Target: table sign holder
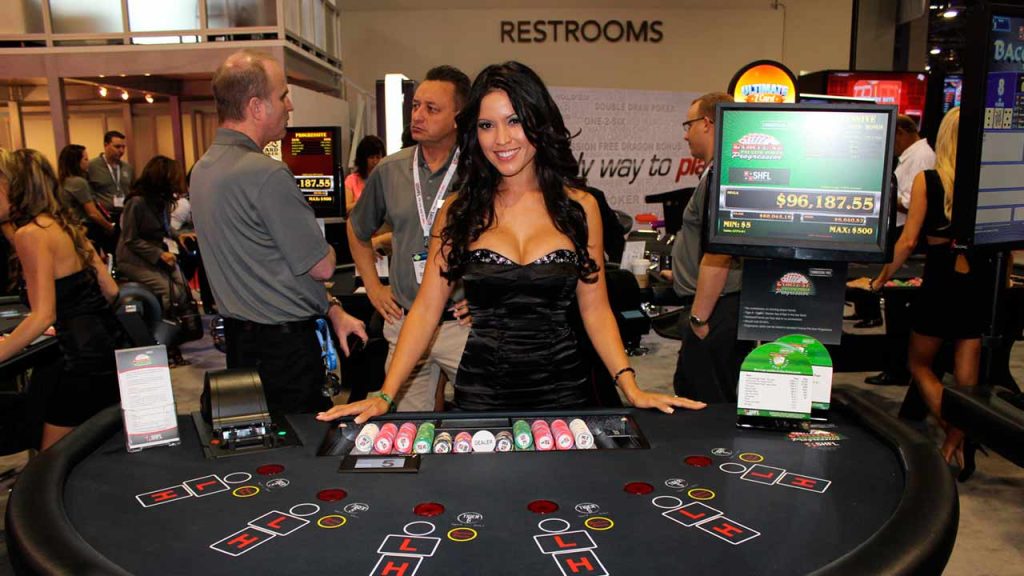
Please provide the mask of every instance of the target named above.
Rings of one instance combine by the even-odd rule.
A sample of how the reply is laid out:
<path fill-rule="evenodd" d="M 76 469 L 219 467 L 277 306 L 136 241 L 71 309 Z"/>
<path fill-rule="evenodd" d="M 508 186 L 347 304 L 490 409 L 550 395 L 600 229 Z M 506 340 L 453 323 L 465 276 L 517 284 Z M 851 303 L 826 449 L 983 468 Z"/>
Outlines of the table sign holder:
<path fill-rule="evenodd" d="M 162 345 L 116 350 L 115 355 L 121 400 L 121 411 L 124 424 L 126 448 L 129 453 L 157 446 L 180 444 L 180 439 L 166 348 Z"/>

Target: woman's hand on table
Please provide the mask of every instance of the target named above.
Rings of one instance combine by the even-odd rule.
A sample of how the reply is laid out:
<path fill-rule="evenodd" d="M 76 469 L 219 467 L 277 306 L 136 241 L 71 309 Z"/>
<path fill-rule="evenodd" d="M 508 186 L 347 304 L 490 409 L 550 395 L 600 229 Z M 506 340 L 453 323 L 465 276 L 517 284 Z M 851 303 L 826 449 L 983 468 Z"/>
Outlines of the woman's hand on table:
<path fill-rule="evenodd" d="M 632 405 L 638 408 L 652 409 L 656 409 L 669 414 L 673 413 L 676 407 L 691 410 L 699 410 L 706 407 L 706 403 L 689 399 L 684 397 L 659 393 L 648 392 L 641 390 L 637 390 L 628 399 Z"/>
<path fill-rule="evenodd" d="M 352 403 L 341 405 L 337 405 L 326 411 L 317 414 L 316 419 L 322 421 L 331 421 L 342 417 L 355 415 L 354 424 L 361 424 L 376 416 L 382 415 L 387 413 L 389 408 L 388 402 L 379 396 L 372 396 L 365 399 Z"/>

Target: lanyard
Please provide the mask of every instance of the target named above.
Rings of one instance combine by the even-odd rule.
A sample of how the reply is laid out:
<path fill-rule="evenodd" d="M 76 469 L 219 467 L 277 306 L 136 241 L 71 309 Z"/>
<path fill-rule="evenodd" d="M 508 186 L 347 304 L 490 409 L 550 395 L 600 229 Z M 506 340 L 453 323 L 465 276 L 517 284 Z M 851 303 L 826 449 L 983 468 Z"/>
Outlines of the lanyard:
<path fill-rule="evenodd" d="M 330 328 L 326 320 L 320 318 L 316 320 L 316 332 L 321 348 L 322 352 L 321 356 L 326 370 L 331 371 L 336 370 L 338 363 L 338 358 L 333 346 L 330 332 Z"/>
<path fill-rule="evenodd" d="M 415 195 L 420 222 L 424 237 L 425 247 L 429 241 L 430 234 L 436 214 L 444 200 L 448 188 L 456 170 L 459 156 L 459 148 L 454 150 L 449 167 L 440 185 L 429 214 L 425 210 L 419 174 L 419 159 L 420 155 L 419 146 L 414 150 L 413 171 L 413 178 Z"/>
<path fill-rule="evenodd" d="M 116 169 L 116 174 L 115 172 L 115 168 L 108 163 L 107 164 L 104 158 L 104 162 L 107 166 L 112 178 L 115 185 L 117 192 L 120 192 L 120 178 L 121 168 L 119 163 Z"/>

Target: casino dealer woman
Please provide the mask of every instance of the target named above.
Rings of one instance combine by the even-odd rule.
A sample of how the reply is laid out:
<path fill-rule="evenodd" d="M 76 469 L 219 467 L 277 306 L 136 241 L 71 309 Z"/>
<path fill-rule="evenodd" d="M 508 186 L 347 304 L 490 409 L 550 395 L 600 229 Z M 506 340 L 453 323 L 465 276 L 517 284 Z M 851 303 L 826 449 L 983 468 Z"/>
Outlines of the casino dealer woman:
<path fill-rule="evenodd" d="M 123 341 L 123 333 L 110 307 L 119 289 L 86 237 L 84 229 L 57 201 L 58 181 L 51 166 L 38 151 L 24 149 L 0 156 L 0 219 L 8 235 L 13 224 L 13 243 L 20 263 L 31 312 L 8 337 L 0 341 L 0 362 L 7 360 L 24 349 L 53 324 L 62 355 L 62 364 L 57 381 L 45 384 L 44 422 L 41 449 L 47 448 L 101 409 L 119 401 L 114 351 Z"/>
<path fill-rule="evenodd" d="M 699 409 L 705 404 L 680 397 L 645 392 L 636 384 L 635 371 L 630 368 L 608 299 L 603 271 L 602 226 L 597 202 L 584 188 L 560 112 L 538 75 L 518 62 L 490 66 L 476 77 L 469 100 L 457 118 L 461 156 L 458 168 L 461 192 L 445 204 L 433 230 L 423 283 L 403 328 L 381 392 L 362 401 L 335 407 L 317 416 L 322 421 L 355 414 L 357 424 L 388 411 L 395 394 L 428 345 L 455 282 L 463 280 L 473 325 L 454 385 L 456 407 L 467 410 L 517 410 L 585 407 L 589 402 L 589 372 L 567 318 L 568 306 L 578 305 L 587 335 L 615 382 L 634 406 L 671 412 L 676 408 Z"/>

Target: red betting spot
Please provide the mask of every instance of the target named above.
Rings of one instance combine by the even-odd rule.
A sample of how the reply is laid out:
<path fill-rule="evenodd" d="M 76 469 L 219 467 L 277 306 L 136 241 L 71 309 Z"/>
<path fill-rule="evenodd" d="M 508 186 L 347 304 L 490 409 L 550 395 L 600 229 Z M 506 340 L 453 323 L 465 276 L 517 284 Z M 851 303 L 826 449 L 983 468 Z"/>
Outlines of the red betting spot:
<path fill-rule="evenodd" d="M 317 492 L 317 497 L 320 501 L 331 502 L 339 501 L 347 497 L 347 492 L 342 489 L 325 489 Z"/>
<path fill-rule="evenodd" d="M 694 489 L 689 494 L 692 498 L 699 499 L 709 499 L 713 497 L 714 493 L 708 490 L 704 489 Z"/>
<path fill-rule="evenodd" d="M 257 474 L 264 476 L 268 476 L 280 474 L 286 469 L 283 465 L 275 464 L 268 464 L 260 466 L 256 470 Z"/>
<path fill-rule="evenodd" d="M 427 502 L 425 503 L 420 503 L 414 507 L 414 512 L 417 516 L 426 517 L 437 517 L 445 511 L 445 507 L 441 503 Z"/>
<path fill-rule="evenodd" d="M 218 445 L 221 443 L 220 439 L 214 438 L 210 440 L 210 444 L 213 445 Z"/>
<path fill-rule="evenodd" d="M 553 501 L 547 500 L 536 500 L 531 502 L 527 505 L 528 510 L 536 514 L 550 514 L 556 512 L 559 508 L 558 504 Z"/>
<path fill-rule="evenodd" d="M 629 482 L 624 487 L 624 491 L 630 494 L 637 495 L 645 495 L 653 492 L 654 488 L 651 484 L 643 482 Z"/>
<path fill-rule="evenodd" d="M 706 456 L 698 456 L 687 456 L 683 461 L 688 465 L 696 467 L 709 467 L 712 463 L 712 459 Z"/>

